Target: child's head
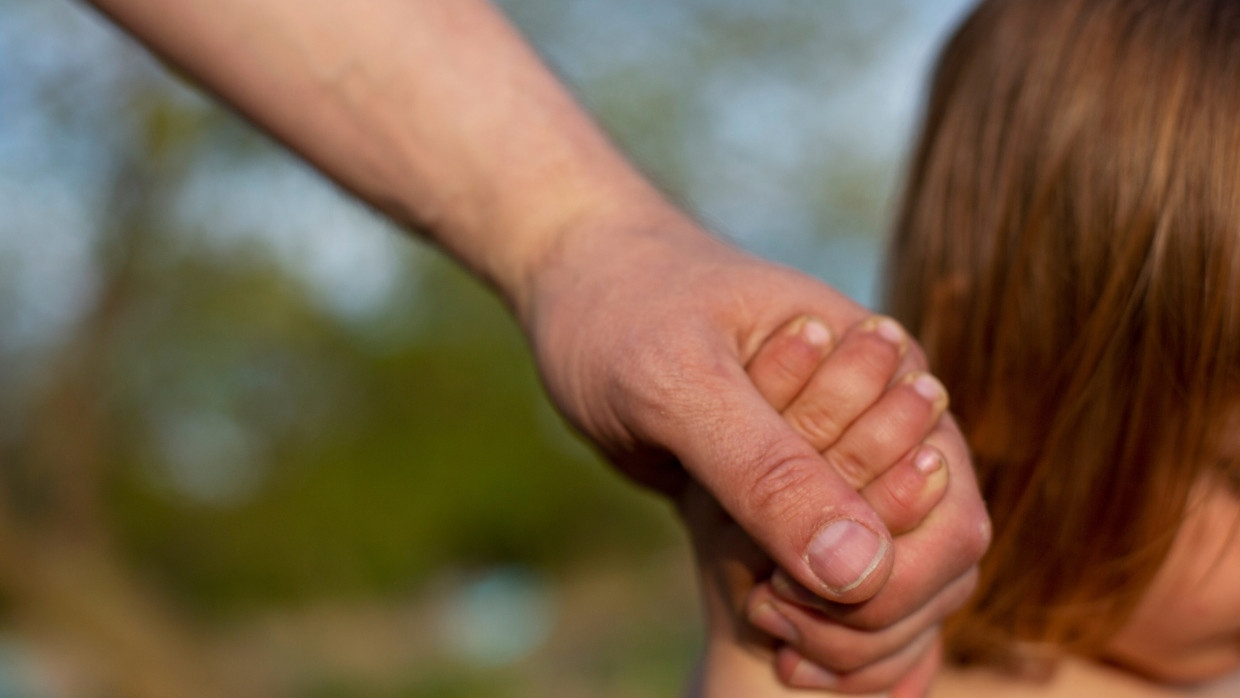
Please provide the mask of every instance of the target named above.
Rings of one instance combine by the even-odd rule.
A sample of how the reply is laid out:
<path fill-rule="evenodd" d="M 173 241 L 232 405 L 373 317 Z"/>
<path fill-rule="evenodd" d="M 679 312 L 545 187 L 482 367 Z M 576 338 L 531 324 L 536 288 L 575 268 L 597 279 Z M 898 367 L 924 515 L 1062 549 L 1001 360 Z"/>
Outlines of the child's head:
<path fill-rule="evenodd" d="M 1182 573 L 1195 547 L 1187 541 L 1213 511 L 1208 530 L 1225 543 L 1239 506 L 1234 496 L 1240 477 L 1240 432 L 1240 5 L 1236 0 L 986 0 L 958 30 L 939 62 L 892 249 L 888 300 L 894 314 L 919 336 L 969 439 L 997 532 L 976 600 L 947 636 L 956 656 L 966 661 L 1004 661 L 1046 649 L 1105 656 L 1166 679 L 1195 677 L 1240 665 L 1240 541 L 1208 551 L 1213 560 L 1225 550 L 1235 559 L 1218 563 L 1231 608 L 1206 608 L 1220 627 L 1205 630 L 1189 613 L 1197 592 L 1167 598 L 1169 568 L 1151 585 L 1181 532 L 1172 560 Z M 1160 615 L 1199 633 L 1157 635 Z M 1221 661 L 1212 664 L 1195 651 L 1208 646 Z"/>

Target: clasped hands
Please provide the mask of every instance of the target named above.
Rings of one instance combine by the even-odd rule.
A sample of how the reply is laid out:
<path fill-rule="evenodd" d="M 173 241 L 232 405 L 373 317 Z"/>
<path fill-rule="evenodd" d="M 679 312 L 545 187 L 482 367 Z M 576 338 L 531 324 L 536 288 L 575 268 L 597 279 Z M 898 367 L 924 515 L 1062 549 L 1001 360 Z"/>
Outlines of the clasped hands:
<path fill-rule="evenodd" d="M 989 542 L 989 525 L 962 436 L 945 411 L 946 396 L 925 371 L 922 353 L 892 320 L 880 320 L 828 286 L 797 272 L 750 257 L 710 236 L 685 219 L 672 215 L 566 232 L 545 254 L 519 309 L 551 396 L 568 418 L 625 474 L 678 500 L 704 568 L 709 595 L 735 618 L 735 637 L 770 655 L 783 682 L 855 693 L 884 690 L 907 696 L 923 694 L 938 665 L 937 625 L 967 598 L 976 583 L 976 564 Z"/>

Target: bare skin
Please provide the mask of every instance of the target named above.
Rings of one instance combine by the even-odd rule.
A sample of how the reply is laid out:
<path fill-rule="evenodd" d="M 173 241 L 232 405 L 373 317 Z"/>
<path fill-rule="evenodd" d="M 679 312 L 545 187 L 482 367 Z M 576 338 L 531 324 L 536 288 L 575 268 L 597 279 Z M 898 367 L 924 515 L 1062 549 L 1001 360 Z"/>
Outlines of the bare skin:
<path fill-rule="evenodd" d="M 848 605 L 867 601 L 854 615 L 877 630 L 896 626 L 935 599 L 954 598 L 953 584 L 972 569 L 986 546 L 987 520 L 958 431 L 948 424 L 941 436 L 953 486 L 915 537 L 896 545 L 878 513 L 757 391 L 743 369 L 765 337 L 795 317 L 812 313 L 840 334 L 868 313 L 831 288 L 795 272 L 752 258 L 721 242 L 666 202 L 617 152 L 500 14 L 483 0 L 372 0 L 361 4 L 315 0 L 94 0 L 97 7 L 158 53 L 363 199 L 436 243 L 500 292 L 525 327 L 551 397 L 566 417 L 629 477 L 667 492 L 681 491 L 690 480 L 701 484 L 791 577 L 818 596 Z M 915 348 L 901 359 L 904 372 L 925 368 Z M 853 521 L 842 538 L 827 528 Z M 900 559 L 920 560 L 915 570 Z"/>
<path fill-rule="evenodd" d="M 691 533 L 702 574 L 709 639 L 694 692 L 703 696 L 780 695 L 792 689 L 825 689 L 850 693 L 886 690 L 898 698 L 924 696 L 938 666 L 937 624 L 972 592 L 976 577 L 968 572 L 908 618 L 889 626 L 870 626 L 864 607 L 823 602 L 776 566 L 701 488 L 688 488 L 680 510 Z M 763 345 L 747 367 L 748 374 L 764 396 L 872 506 L 895 536 L 897 565 L 922 526 L 930 523 L 949 489 L 949 473 L 944 463 L 942 432 L 949 424 L 946 393 L 935 379 L 920 372 L 896 378 L 907 340 L 891 320 L 874 318 L 855 327 L 834 343 L 822 343 L 812 321 L 796 320 Z M 854 376 L 851 391 L 839 392 L 840 375 Z"/>
<path fill-rule="evenodd" d="M 1236 668 L 1236 569 L 1240 564 L 1234 537 L 1240 502 L 1229 483 L 1210 478 L 1199 484 L 1165 565 L 1099 660 L 1064 653 L 1050 676 L 1021 676 L 991 668 L 948 667 L 937 673 L 936 624 L 955 608 L 951 600 L 930 604 L 898 625 L 873 634 L 854 621 L 858 609 L 823 602 L 780 571 L 700 488 L 688 491 L 681 511 L 692 534 L 703 580 L 709 637 L 695 689 L 697 695 L 771 697 L 801 693 L 799 688 L 849 692 L 888 688 L 891 697 L 1004 698 L 1095 695 L 1158 698 L 1235 695 L 1240 686 Z M 805 438 L 823 450 L 824 459 L 840 468 L 894 534 L 897 547 L 932 518 L 950 484 L 933 436 L 946 404 L 935 380 L 915 373 L 895 381 L 896 361 L 870 361 L 878 352 L 857 350 L 868 343 L 882 340 L 863 323 L 833 346 L 816 348 L 804 326 L 793 323 L 763 345 L 746 369 L 759 390 Z M 868 388 L 843 399 L 833 391 L 838 373 L 869 376 Z M 1226 463 L 1240 453 L 1240 438 L 1226 439 L 1217 457 Z M 960 580 L 957 592 L 966 597 L 976 580 L 970 576 Z"/>
<path fill-rule="evenodd" d="M 1068 655 L 1059 662 L 1055 674 L 1046 683 L 1023 680 L 992 670 L 980 669 L 967 670 L 949 667 L 943 671 L 937 679 L 930 694 L 930 698 L 1076 698 L 1080 696 L 1106 696 L 1112 698 L 1223 698 L 1237 695 L 1240 690 L 1240 676 L 1205 685 L 1179 686 L 1157 683 L 1120 668 Z"/>

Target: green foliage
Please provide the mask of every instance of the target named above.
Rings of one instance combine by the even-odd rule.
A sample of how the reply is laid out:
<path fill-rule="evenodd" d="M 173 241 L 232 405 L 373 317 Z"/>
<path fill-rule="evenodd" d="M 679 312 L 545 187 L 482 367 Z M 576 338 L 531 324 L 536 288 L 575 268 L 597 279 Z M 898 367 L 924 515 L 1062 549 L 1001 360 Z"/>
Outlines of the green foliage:
<path fill-rule="evenodd" d="M 133 442 L 124 444 L 128 464 L 114 480 L 113 512 L 131 556 L 203 609 L 245 607 L 275 599 L 302 600 L 318 595 L 406 592 L 439 566 L 520 562 L 553 567 L 581 557 L 630 553 L 668 541 L 667 516 L 659 505 L 636 496 L 568 435 L 545 401 L 520 336 L 494 299 L 440 260 L 408 272 L 429 277 L 436 299 L 419 317 L 418 328 L 401 340 L 367 341 L 364 332 L 413 314 L 405 298 L 360 328 L 314 307 L 273 269 L 230 258 L 204 264 L 200 256 L 160 275 L 142 295 L 153 300 L 133 319 L 115 357 L 117 399 L 126 405 Z M 235 501 L 202 502 L 168 485 L 152 443 L 166 411 L 221 412 L 250 431 L 261 452 L 262 481 Z"/>

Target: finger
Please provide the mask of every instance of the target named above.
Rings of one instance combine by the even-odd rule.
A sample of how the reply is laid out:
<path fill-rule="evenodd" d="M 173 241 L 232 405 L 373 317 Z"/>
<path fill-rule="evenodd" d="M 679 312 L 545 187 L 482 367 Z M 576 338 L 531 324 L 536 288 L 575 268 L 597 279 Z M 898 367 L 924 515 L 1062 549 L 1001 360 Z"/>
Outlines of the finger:
<path fill-rule="evenodd" d="M 851 672 L 839 673 L 816 664 L 791 647 L 785 646 L 778 651 L 776 657 L 776 673 L 790 687 L 831 690 L 848 693 L 870 693 L 888 690 L 922 661 L 924 655 L 934 651 L 938 636 L 938 627 L 928 629 L 899 651 L 874 663 Z"/>
<path fill-rule="evenodd" d="M 861 490 L 862 496 L 874 509 L 893 536 L 899 536 L 916 528 L 942 499 L 948 488 L 948 470 L 943 456 L 932 446 L 924 445 L 914 449 L 898 462 Z"/>
<path fill-rule="evenodd" d="M 801 316 L 788 323 L 763 344 L 747 366 L 746 371 L 758 391 L 775 410 L 781 411 L 797 396 L 806 385 L 824 357 L 829 352 L 832 339 L 831 332 L 820 319 L 810 316 Z"/>
<path fill-rule="evenodd" d="M 929 693 L 932 684 L 942 662 L 943 654 L 943 643 L 940 637 L 905 676 L 900 679 L 890 691 L 890 698 L 925 698 Z"/>
<path fill-rule="evenodd" d="M 938 625 L 965 602 L 974 588 L 976 575 L 971 573 L 951 583 L 927 604 L 889 627 L 874 630 L 849 627 L 818 609 L 817 602 L 800 598 L 790 602 L 783 592 L 776 593 L 780 583 L 773 580 L 755 585 L 746 602 L 746 617 L 754 627 L 786 644 L 818 666 L 840 674 L 854 672 L 897 653 L 914 641 L 928 629 Z"/>
<path fill-rule="evenodd" d="M 666 391 L 665 400 L 674 403 L 660 406 L 669 413 L 700 413 L 702 408 L 674 404 L 682 400 L 711 401 L 711 413 L 731 417 L 687 428 L 672 422 L 651 422 L 652 441 L 667 444 L 690 472 L 778 564 L 815 592 L 836 601 L 856 603 L 869 598 L 882 587 L 892 567 L 891 539 L 882 522 L 865 500 L 835 473 L 812 448 L 759 395 L 738 365 L 734 365 L 735 375 L 730 383 L 697 381 L 691 386 Z"/>
<path fill-rule="evenodd" d="M 773 570 L 773 564 L 741 528 L 699 484 L 691 483 L 677 503 L 680 515 L 689 533 L 695 555 L 702 562 L 700 573 L 712 620 L 742 618 L 747 596 L 759 580 L 769 577 Z M 733 627 L 733 636 L 739 638 L 746 636 L 746 628 L 739 624 Z"/>
<path fill-rule="evenodd" d="M 862 604 L 843 604 L 822 598 L 788 575 L 778 570 L 770 577 L 769 586 L 776 596 L 785 602 L 812 610 L 842 627 L 858 631 L 877 632 L 885 631 L 925 612 L 946 614 L 963 605 L 976 589 L 978 574 L 976 565 L 967 566 L 957 577 L 948 580 L 938 579 L 938 571 L 934 573 L 935 578 L 931 583 L 904 566 L 899 559 L 902 548 L 897 550 L 897 562 L 887 585 L 880 594 Z M 922 623 L 934 622 L 927 617 L 922 616 Z M 915 531 L 900 538 L 916 535 Z"/>
<path fill-rule="evenodd" d="M 895 540 L 894 565 L 882 592 L 862 604 L 835 604 L 824 600 L 823 606 L 831 616 L 853 627 L 875 629 L 889 626 L 926 603 L 951 582 L 973 569 L 988 546 L 991 534 L 989 517 L 979 496 L 966 446 L 951 415 L 944 415 L 926 442 L 944 455 L 947 464 L 949 483 L 942 499 L 917 527 Z M 798 575 L 791 575 L 799 582 L 805 583 Z"/>
<path fill-rule="evenodd" d="M 857 417 L 865 412 L 886 390 L 893 377 L 908 346 L 908 337 L 897 323 L 889 318 L 874 316 L 854 326 L 840 339 L 836 347 L 824 361 L 798 396 L 782 412 L 788 423 L 820 453 L 830 447 Z"/>
<path fill-rule="evenodd" d="M 858 489 L 868 484 L 928 436 L 938 419 L 946 409 L 948 400 L 946 391 L 938 380 L 926 373 L 915 372 L 909 374 L 888 390 L 868 409 L 853 421 L 846 432 L 823 453 L 827 461 L 845 480 Z"/>
<path fill-rule="evenodd" d="M 825 599 L 812 593 L 801 584 L 790 587 L 780 582 L 778 576 L 772 575 L 771 587 L 779 597 L 793 604 L 814 610 L 824 618 L 828 618 L 843 627 L 860 631 L 877 632 L 890 628 L 919 613 L 922 609 L 942 603 L 941 611 L 946 614 L 963 605 L 976 589 L 978 576 L 976 565 L 969 567 L 956 578 L 947 582 L 937 579 L 929 583 L 909 573 L 908 569 L 903 568 L 897 559 L 896 567 L 882 593 L 862 604 L 843 604 Z"/>

